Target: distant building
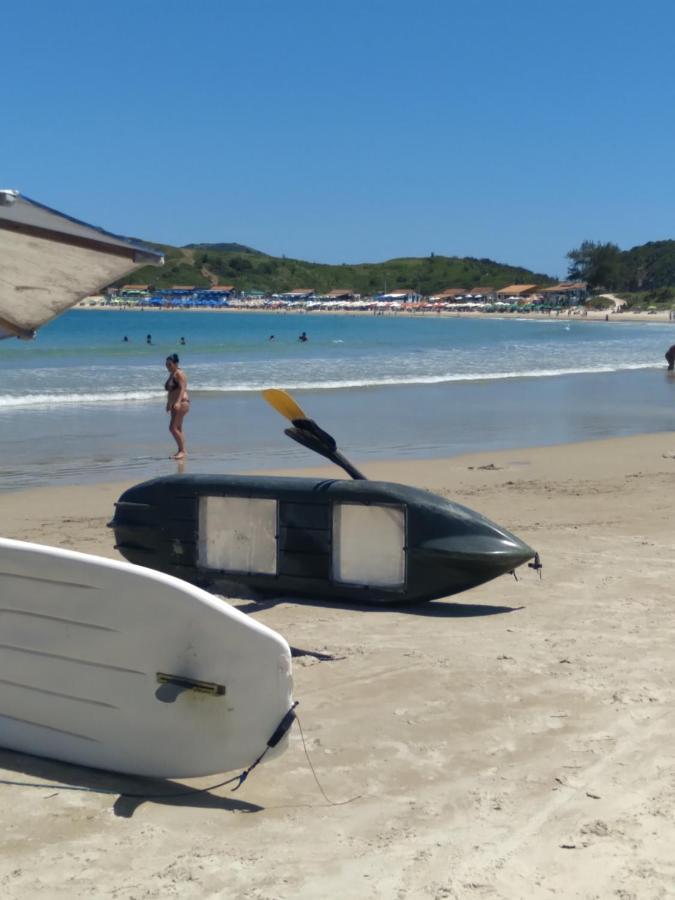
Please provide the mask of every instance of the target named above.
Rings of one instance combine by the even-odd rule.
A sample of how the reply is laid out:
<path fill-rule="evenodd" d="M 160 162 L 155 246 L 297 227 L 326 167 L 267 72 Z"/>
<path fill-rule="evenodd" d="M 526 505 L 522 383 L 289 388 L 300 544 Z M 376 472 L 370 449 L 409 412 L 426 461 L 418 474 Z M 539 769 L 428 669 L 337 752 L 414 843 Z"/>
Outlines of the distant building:
<path fill-rule="evenodd" d="M 355 294 L 351 289 L 335 289 L 322 296 L 329 300 L 336 300 L 349 301 L 359 299 L 360 295 Z"/>
<path fill-rule="evenodd" d="M 553 305 L 564 306 L 574 306 L 585 302 L 588 295 L 587 286 L 586 282 L 563 282 L 556 285 L 541 289 L 541 293 L 545 301 Z"/>
<path fill-rule="evenodd" d="M 497 294 L 496 289 L 492 286 L 477 285 L 470 289 L 467 293 L 471 294 L 474 297 L 481 297 L 487 300 L 491 300 L 495 299 Z"/>
<path fill-rule="evenodd" d="M 213 285 L 206 289 L 200 291 L 200 294 L 204 294 L 210 297 L 229 297 L 235 292 L 235 285 Z"/>
<path fill-rule="evenodd" d="M 421 298 L 421 294 L 411 289 L 399 289 L 386 293 L 377 295 L 376 299 L 381 301 L 409 303 L 418 302 Z"/>
<path fill-rule="evenodd" d="M 122 286 L 119 290 L 120 293 L 146 293 L 152 289 L 152 286 L 147 284 L 143 285 L 139 284 L 127 284 Z"/>
<path fill-rule="evenodd" d="M 452 302 L 458 298 L 463 296 L 468 292 L 464 289 L 460 288 L 448 288 L 429 297 L 429 300 L 435 302 Z"/>
<path fill-rule="evenodd" d="M 105 296 L 108 301 L 116 303 L 135 303 L 142 302 L 148 298 L 153 289 L 152 285 L 132 284 L 127 284 L 119 288 L 108 288 L 105 292 Z"/>
<path fill-rule="evenodd" d="M 519 300 L 523 300 L 538 292 L 537 285 L 527 284 L 512 284 L 498 290 L 496 293 L 497 298 L 501 300 L 515 299 Z"/>
<path fill-rule="evenodd" d="M 283 299 L 292 301 L 295 300 L 299 301 L 312 299 L 315 295 L 315 289 L 297 288 L 287 292 L 282 292 L 277 295 Z"/>

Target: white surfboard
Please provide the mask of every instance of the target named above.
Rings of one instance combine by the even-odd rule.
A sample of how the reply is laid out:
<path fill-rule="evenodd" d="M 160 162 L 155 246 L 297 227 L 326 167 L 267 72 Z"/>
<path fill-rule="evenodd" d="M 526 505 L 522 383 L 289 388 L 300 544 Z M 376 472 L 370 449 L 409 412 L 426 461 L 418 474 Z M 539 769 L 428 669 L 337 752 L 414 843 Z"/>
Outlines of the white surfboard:
<path fill-rule="evenodd" d="M 284 638 L 209 594 L 178 579 L 134 565 L 70 551 L 0 538 L 0 747 L 123 773 L 161 777 L 188 777 L 224 772 L 248 766 L 259 756 L 292 703 L 291 655 Z M 284 740 L 265 759 L 283 748 Z"/>

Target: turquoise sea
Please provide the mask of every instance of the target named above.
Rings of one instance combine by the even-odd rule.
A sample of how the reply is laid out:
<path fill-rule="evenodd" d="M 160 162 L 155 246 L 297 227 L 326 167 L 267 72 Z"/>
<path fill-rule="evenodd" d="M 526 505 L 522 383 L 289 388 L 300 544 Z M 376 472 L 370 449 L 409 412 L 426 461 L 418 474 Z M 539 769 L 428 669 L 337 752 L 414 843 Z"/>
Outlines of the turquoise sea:
<path fill-rule="evenodd" d="M 675 380 L 666 375 L 663 353 L 675 340 L 675 324 L 586 322 L 566 317 L 547 319 L 272 314 L 258 313 L 132 312 L 73 310 L 43 328 L 33 342 L 0 341 L 0 488 L 8 490 L 31 485 L 88 481 L 136 480 L 175 471 L 164 403 L 165 356 L 178 351 L 190 382 L 192 405 L 186 425 L 190 472 L 231 472 L 301 466 L 319 461 L 283 436 L 284 421 L 259 398 L 262 388 L 273 386 L 291 389 L 302 406 L 335 437 L 348 456 L 367 469 L 368 458 L 442 457 L 469 451 L 560 443 L 629 434 L 672 430 L 675 423 Z M 310 338 L 306 344 L 296 340 L 303 329 Z"/>

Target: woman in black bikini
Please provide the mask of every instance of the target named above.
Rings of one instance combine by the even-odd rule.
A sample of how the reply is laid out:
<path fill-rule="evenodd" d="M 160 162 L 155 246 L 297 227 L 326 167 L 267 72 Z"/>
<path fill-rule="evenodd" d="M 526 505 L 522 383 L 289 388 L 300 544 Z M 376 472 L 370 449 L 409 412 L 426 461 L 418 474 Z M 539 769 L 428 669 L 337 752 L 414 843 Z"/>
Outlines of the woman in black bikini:
<path fill-rule="evenodd" d="M 183 370 L 179 368 L 179 357 L 175 353 L 167 357 L 165 365 L 170 374 L 164 386 L 167 393 L 166 411 L 171 414 L 169 430 L 176 442 L 178 449 L 172 458 L 183 459 L 186 455 L 183 428 L 183 421 L 189 409 L 189 399 L 187 387 L 187 379 Z"/>

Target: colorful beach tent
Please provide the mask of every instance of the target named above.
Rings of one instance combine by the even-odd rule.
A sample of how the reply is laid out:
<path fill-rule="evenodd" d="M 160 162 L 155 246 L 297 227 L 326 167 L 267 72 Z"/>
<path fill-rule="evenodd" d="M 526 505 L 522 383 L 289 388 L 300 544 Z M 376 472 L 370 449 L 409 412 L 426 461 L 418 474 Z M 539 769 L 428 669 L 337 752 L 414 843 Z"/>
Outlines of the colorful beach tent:
<path fill-rule="evenodd" d="M 163 263 L 163 255 L 132 240 L 114 235 L 49 208 L 12 190 L 0 190 L 0 338 L 14 336 L 31 339 L 37 329 L 88 295 L 98 292 L 126 274 L 144 265 Z"/>

